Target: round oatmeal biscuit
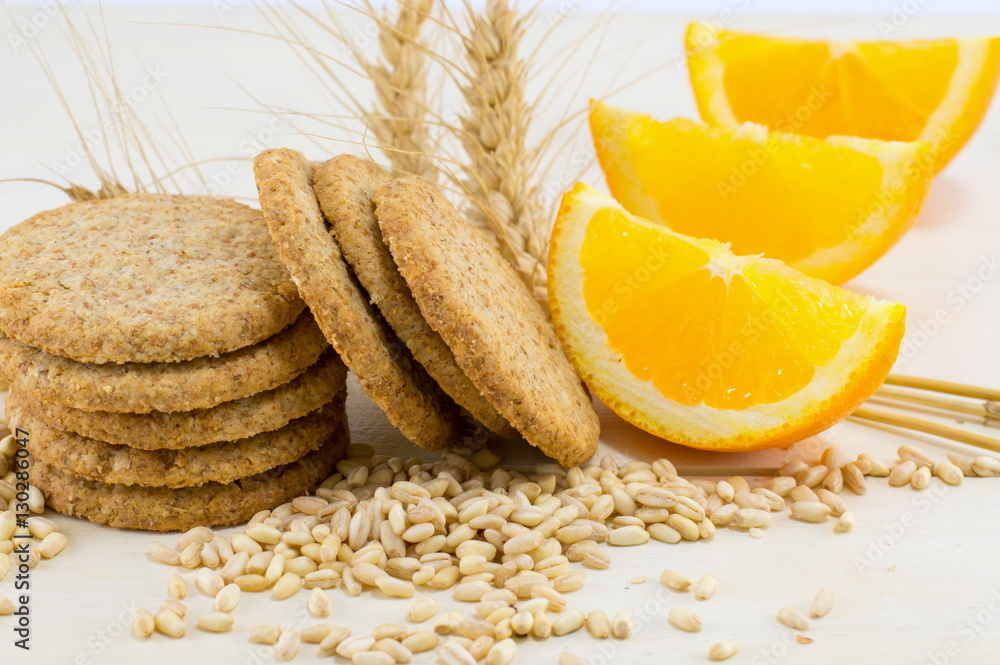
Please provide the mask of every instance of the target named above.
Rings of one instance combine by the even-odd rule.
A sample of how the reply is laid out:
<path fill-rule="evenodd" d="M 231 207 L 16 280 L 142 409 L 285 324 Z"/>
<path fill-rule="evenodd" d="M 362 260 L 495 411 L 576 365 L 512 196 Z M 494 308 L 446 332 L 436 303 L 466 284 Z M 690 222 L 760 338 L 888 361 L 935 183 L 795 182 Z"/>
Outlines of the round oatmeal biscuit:
<path fill-rule="evenodd" d="M 290 327 L 263 342 L 216 357 L 205 357 L 182 363 L 142 363 L 106 364 L 81 363 L 49 354 L 8 338 L 0 338 L 0 374 L 24 393 L 33 395 L 37 399 L 83 410 L 122 413 L 137 413 L 187 411 L 206 408 L 273 389 L 293 379 L 315 363 L 329 345 L 309 312 L 303 312 Z"/>
<path fill-rule="evenodd" d="M 214 197 L 136 194 L 105 200 L 75 203 L 39 214 L 8 230 L 0 239 L 0 333 L 50 353 L 89 363 L 174 362 L 225 353 L 258 343 L 284 329 L 305 307 L 270 242 L 260 212 L 233 201 Z"/>
<path fill-rule="evenodd" d="M 41 489 L 47 498 L 47 505 L 61 513 L 120 528 L 160 531 L 182 531 L 198 525 L 225 526 L 246 522 L 259 510 L 270 509 L 313 490 L 335 470 L 335 465 L 344 456 L 350 437 L 346 422 L 317 450 L 292 463 L 226 484 L 211 482 L 200 486 L 176 489 L 105 483 L 74 477 L 40 460 L 32 462 L 31 475 L 32 483 Z"/>
<path fill-rule="evenodd" d="M 344 412 L 342 397 L 329 405 L 291 422 L 281 429 L 230 442 L 218 442 L 204 446 L 175 450 L 141 450 L 107 443 L 50 427 L 11 400 L 7 407 L 8 420 L 30 433 L 32 461 L 40 460 L 64 472 L 83 479 L 116 484 L 177 488 L 201 485 L 210 482 L 227 483 L 294 461 L 318 448 L 338 428 Z"/>
<path fill-rule="evenodd" d="M 294 420 L 307 415 L 336 398 L 342 402 L 346 393 L 346 368 L 333 350 L 329 348 L 315 365 L 289 382 L 271 390 L 209 408 L 182 412 L 153 412 L 141 414 L 85 411 L 40 399 L 37 394 L 12 387 L 10 399 L 51 427 L 109 443 L 144 450 L 178 449 L 202 446 L 220 441 L 232 441 L 279 429 Z"/>
<path fill-rule="evenodd" d="M 395 179 L 379 188 L 374 195 L 377 216 L 383 236 L 424 317 L 452 349 L 460 367 L 493 405 L 515 426 L 527 441 L 566 466 L 580 465 L 596 452 L 600 426 L 590 398 L 569 362 L 546 316 L 516 273 L 479 230 L 466 221 L 436 188 L 414 177 Z"/>
<path fill-rule="evenodd" d="M 515 436 L 517 432 L 495 409 L 458 366 L 451 351 L 438 334 L 427 324 L 402 277 L 399 273 L 384 242 L 375 216 L 372 195 L 377 188 L 390 180 L 390 176 L 374 163 L 344 154 L 315 167 L 314 186 L 323 214 L 329 222 L 343 256 L 388 324 L 427 372 L 452 399 L 488 428 L 500 436 Z"/>
<path fill-rule="evenodd" d="M 313 187 L 312 167 L 298 151 L 284 149 L 266 150 L 255 158 L 254 167 L 260 202 L 271 236 L 299 291 L 329 341 L 356 377 L 363 390 L 386 414 L 390 422 L 415 444 L 429 450 L 439 449 L 454 442 L 459 434 L 458 409 L 415 361 L 374 309 L 365 293 L 349 270 L 323 217 Z"/>

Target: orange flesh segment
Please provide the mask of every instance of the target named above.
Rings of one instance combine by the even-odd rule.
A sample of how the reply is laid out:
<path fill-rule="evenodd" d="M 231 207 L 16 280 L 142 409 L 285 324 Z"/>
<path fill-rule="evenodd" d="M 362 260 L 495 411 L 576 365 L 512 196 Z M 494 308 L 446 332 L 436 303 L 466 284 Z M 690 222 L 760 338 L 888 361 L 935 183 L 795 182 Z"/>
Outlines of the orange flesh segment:
<path fill-rule="evenodd" d="M 779 131 L 824 138 L 832 134 L 842 134 L 886 140 L 909 141 L 917 140 L 927 121 L 943 100 L 959 59 L 958 43 L 955 39 L 935 40 L 918 45 L 906 42 L 873 42 L 844 45 L 739 35 L 723 35 L 717 55 L 726 64 L 723 85 L 735 118 L 767 125 Z"/>
<path fill-rule="evenodd" d="M 741 131 L 723 127 L 709 128 L 684 118 L 663 122 L 637 115 L 630 126 L 628 144 L 639 181 L 658 184 L 659 192 L 647 192 L 658 204 L 661 217 L 676 232 L 729 242 L 737 255 L 765 254 L 792 264 L 820 250 L 843 243 L 871 213 L 874 202 L 870 193 L 880 191 L 883 169 L 877 158 L 855 150 L 835 148 L 810 138 L 797 142 L 763 134 L 764 140 L 745 138 Z M 822 210 L 815 209 L 821 200 Z"/>
<path fill-rule="evenodd" d="M 796 292 L 773 273 L 772 263 L 727 256 L 720 245 L 718 256 L 664 231 L 662 227 L 633 224 L 620 210 L 602 209 L 591 220 L 581 251 L 584 296 L 590 316 L 605 329 L 610 347 L 621 356 L 628 370 L 640 380 L 651 381 L 663 396 L 686 405 L 704 404 L 710 407 L 739 410 L 780 401 L 806 386 L 814 376 L 816 366 L 829 361 L 857 328 L 864 310 L 860 297 L 845 291 L 835 296 Z"/>

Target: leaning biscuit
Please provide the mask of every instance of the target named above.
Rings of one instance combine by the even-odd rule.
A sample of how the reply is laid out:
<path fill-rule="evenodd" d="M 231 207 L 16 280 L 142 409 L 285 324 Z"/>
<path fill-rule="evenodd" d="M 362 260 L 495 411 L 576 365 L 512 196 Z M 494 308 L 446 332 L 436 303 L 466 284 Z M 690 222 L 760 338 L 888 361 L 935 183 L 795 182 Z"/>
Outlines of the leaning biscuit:
<path fill-rule="evenodd" d="M 386 414 L 389 420 L 412 442 L 427 449 L 437 449 L 453 443 L 458 435 L 457 407 L 426 374 L 377 314 L 346 265 L 321 213 L 312 184 L 312 168 L 300 153 L 285 148 L 264 151 L 255 159 L 254 168 L 260 202 L 269 231 L 282 261 L 286 264 L 300 292 L 327 338 L 352 372 L 365 392 Z"/>
<path fill-rule="evenodd" d="M 400 275 L 382 238 L 371 197 L 376 189 L 391 178 L 374 163 L 348 155 L 341 155 L 315 167 L 315 189 L 323 214 L 330 223 L 340 249 L 360 282 L 387 322 L 426 371 L 455 402 L 492 431 L 502 436 L 513 436 L 517 433 L 486 399 L 458 366 L 451 351 L 442 339 L 425 321 L 404 280 Z"/>
<path fill-rule="evenodd" d="M 336 464 L 345 454 L 350 439 L 346 421 L 319 449 L 294 462 L 226 484 L 211 482 L 200 486 L 177 489 L 105 483 L 77 478 L 39 460 L 32 461 L 32 483 L 44 492 L 48 506 L 66 515 L 80 517 L 113 527 L 160 531 L 180 531 L 199 525 L 224 526 L 246 522 L 259 510 L 268 509 L 311 491 L 333 472 Z"/>
<path fill-rule="evenodd" d="M 304 306 L 268 238 L 260 213 L 235 201 L 203 196 L 136 194 L 102 200 L 75 203 L 36 215 L 0 235 L 0 333 L 49 353 L 88 363 L 175 362 L 225 353 L 258 343 L 280 331 L 296 318 Z"/>
<path fill-rule="evenodd" d="M 12 387 L 10 399 L 51 427 L 110 443 L 145 450 L 188 448 L 223 441 L 233 441 L 282 428 L 291 421 L 311 413 L 346 392 L 346 368 L 333 350 L 329 349 L 315 365 L 287 383 L 273 389 L 206 409 L 176 412 L 154 412 L 142 414 L 84 411 L 39 398 L 38 394 Z"/>
<path fill-rule="evenodd" d="M 83 410 L 134 413 L 186 411 L 211 407 L 275 388 L 295 378 L 316 362 L 328 344 L 309 312 L 303 312 L 291 326 L 265 341 L 215 358 L 205 357 L 182 363 L 141 363 L 105 364 L 81 363 L 40 351 L 15 340 L 0 338 L 0 375 L 25 392 L 44 400 Z"/>
<path fill-rule="evenodd" d="M 461 216 L 436 188 L 411 176 L 384 184 L 374 195 L 377 217 L 385 240 L 425 319 L 449 345 L 462 369 L 492 404 L 515 426 L 527 441 L 566 466 L 580 465 L 596 452 L 599 433 L 599 421 L 589 398 L 543 312 L 519 277 L 487 239 Z"/>

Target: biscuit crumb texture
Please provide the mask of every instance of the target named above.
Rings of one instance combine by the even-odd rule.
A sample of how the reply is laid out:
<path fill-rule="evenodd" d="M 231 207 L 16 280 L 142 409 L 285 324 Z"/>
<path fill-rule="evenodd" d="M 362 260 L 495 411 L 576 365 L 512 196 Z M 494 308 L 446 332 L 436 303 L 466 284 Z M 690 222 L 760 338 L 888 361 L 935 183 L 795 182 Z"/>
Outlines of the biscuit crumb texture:
<path fill-rule="evenodd" d="M 174 362 L 221 354 L 258 343 L 284 329 L 305 307 L 270 241 L 260 212 L 233 201 L 211 197 L 156 194 L 137 194 L 99 201 L 75 203 L 39 214 L 5 232 L 0 241 L 0 333 L 46 352 L 87 363 Z"/>
<path fill-rule="evenodd" d="M 344 257 L 386 321 L 426 371 L 457 404 L 465 408 L 471 415 L 496 434 L 506 437 L 516 436 L 517 432 L 495 409 L 458 366 L 449 347 L 424 319 L 383 240 L 375 214 L 372 196 L 377 188 L 390 180 L 390 176 L 374 163 L 344 153 L 317 166 L 315 172 L 315 189 L 323 214 L 330 223 L 339 247 Z"/>
<path fill-rule="evenodd" d="M 345 454 L 350 438 L 345 416 L 341 426 L 319 449 L 292 463 L 226 484 L 211 482 L 200 486 L 177 489 L 106 483 L 78 478 L 40 460 L 32 463 L 32 482 L 44 492 L 48 506 L 61 513 L 120 528 L 160 531 L 182 531 L 198 525 L 225 526 L 246 522 L 259 510 L 270 508 L 312 491 L 335 469 L 335 465 Z"/>
<path fill-rule="evenodd" d="M 140 363 L 106 364 L 82 363 L 46 353 L 15 340 L 0 337 L 0 375 L 23 391 L 44 400 L 83 410 L 134 413 L 187 411 L 211 407 L 272 389 L 293 379 L 315 363 L 329 345 L 310 314 L 304 311 L 290 327 L 260 343 L 216 357 L 204 357 L 181 363 Z"/>
<path fill-rule="evenodd" d="M 113 445 L 50 427 L 12 401 L 7 407 L 8 419 L 31 432 L 33 458 L 47 463 L 79 478 L 116 484 L 176 488 L 202 485 L 208 482 L 227 483 L 292 462 L 317 449 L 338 429 L 343 413 L 343 400 L 292 422 L 280 429 L 231 442 L 217 442 L 208 445 L 178 450 L 139 450 L 127 446 Z"/>
<path fill-rule="evenodd" d="M 287 149 L 271 149 L 255 157 L 254 169 L 260 202 L 268 228 L 281 260 L 286 264 L 301 294 L 329 342 L 334 347 L 369 398 L 384 411 L 389 420 L 410 441 L 428 450 L 436 450 L 452 444 L 459 435 L 458 409 L 414 359 L 377 312 L 345 262 L 321 212 L 313 186 L 313 168 L 299 152 Z"/>
<path fill-rule="evenodd" d="M 233 441 L 282 428 L 291 421 L 313 412 L 339 396 L 341 400 L 346 393 L 346 368 L 333 350 L 329 348 L 320 361 L 299 376 L 276 388 L 205 409 L 174 412 L 153 412 L 142 414 L 79 410 L 40 398 L 38 394 L 12 386 L 9 399 L 36 416 L 43 422 L 57 429 L 76 433 L 92 439 L 142 450 L 179 449 L 202 446 L 220 441 Z"/>
<path fill-rule="evenodd" d="M 580 465 L 596 453 L 600 425 L 589 396 L 564 353 L 559 340 L 541 308 L 515 272 L 482 233 L 461 216 L 439 190 L 418 178 L 404 177 L 385 184 L 375 193 L 376 213 L 384 238 L 425 319 L 449 345 L 462 369 L 485 396 L 531 444 L 566 466 Z"/>

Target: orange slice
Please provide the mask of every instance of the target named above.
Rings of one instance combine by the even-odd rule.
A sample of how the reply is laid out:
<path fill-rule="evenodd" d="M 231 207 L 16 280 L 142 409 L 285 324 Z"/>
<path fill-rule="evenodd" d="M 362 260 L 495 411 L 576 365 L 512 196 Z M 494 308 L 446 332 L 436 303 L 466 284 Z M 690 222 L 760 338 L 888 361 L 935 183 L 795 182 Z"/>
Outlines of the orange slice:
<path fill-rule="evenodd" d="M 903 305 L 860 295 L 805 276 L 776 260 L 733 255 L 724 244 L 685 236 L 631 215 L 612 199 L 582 184 L 565 194 L 553 233 L 548 265 L 548 284 L 553 321 L 568 355 L 588 387 L 622 418 L 657 436 L 692 447 L 724 451 L 742 451 L 787 445 L 826 429 L 843 418 L 878 389 L 893 363 L 903 335 L 905 312 Z"/>
<path fill-rule="evenodd" d="M 839 284 L 856 275 L 882 256 L 913 223 L 930 188 L 933 158 L 929 144 L 892 142 L 837 136 L 822 139 L 770 132 L 762 125 L 708 126 L 681 117 L 664 123 L 650 117 L 597 103 L 592 109 L 590 119 L 597 154 L 613 196 L 630 211 L 679 232 L 731 243 L 736 254 L 762 254 L 785 262 L 808 275 Z"/>
<path fill-rule="evenodd" d="M 705 24 L 691 23 L 686 35 L 689 71 L 701 117 L 712 124 L 760 123 L 778 131 L 814 136 L 845 135 L 896 141 L 925 141 L 933 144 L 935 172 L 944 167 L 973 134 L 984 116 L 995 91 L 1000 70 L 1000 38 L 954 39 L 858 42 L 814 41 L 717 30 Z"/>

